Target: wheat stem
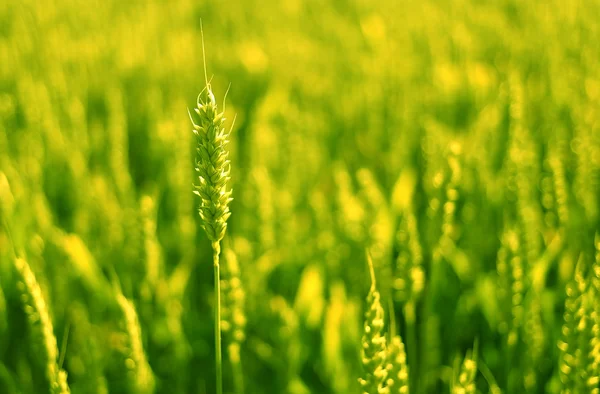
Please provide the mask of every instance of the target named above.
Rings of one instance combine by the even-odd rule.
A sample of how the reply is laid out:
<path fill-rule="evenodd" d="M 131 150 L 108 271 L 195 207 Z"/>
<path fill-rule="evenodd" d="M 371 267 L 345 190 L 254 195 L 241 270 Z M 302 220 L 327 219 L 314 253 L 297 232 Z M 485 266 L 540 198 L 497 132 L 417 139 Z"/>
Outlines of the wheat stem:
<path fill-rule="evenodd" d="M 418 365 L 417 360 L 418 348 L 416 326 L 416 304 L 414 300 L 410 300 L 405 306 L 406 330 L 406 337 L 407 349 L 408 357 L 410 357 L 411 365 L 415 366 Z M 417 382 L 416 368 L 413 368 L 412 378 L 412 382 Z"/>
<path fill-rule="evenodd" d="M 214 325 L 215 345 L 216 378 L 217 389 L 216 390 L 217 394 L 222 394 L 223 391 L 222 386 L 222 363 L 221 340 L 221 307 L 220 274 L 220 265 L 219 263 L 220 247 L 219 241 L 212 243 L 213 253 L 213 257 L 214 285 L 215 311 Z"/>

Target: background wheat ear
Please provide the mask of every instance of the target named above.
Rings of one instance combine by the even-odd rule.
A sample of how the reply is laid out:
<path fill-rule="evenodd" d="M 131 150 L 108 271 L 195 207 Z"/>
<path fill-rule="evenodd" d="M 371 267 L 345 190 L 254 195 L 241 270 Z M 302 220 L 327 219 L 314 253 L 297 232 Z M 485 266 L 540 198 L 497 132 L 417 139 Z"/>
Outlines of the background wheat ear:
<path fill-rule="evenodd" d="M 245 294 L 242 282 L 237 256 L 231 247 L 226 244 L 224 251 L 224 256 L 225 260 L 223 268 L 223 276 L 221 282 L 221 287 L 224 293 L 224 303 L 222 310 L 221 328 L 225 335 L 225 339 L 227 342 L 227 350 L 229 358 L 233 371 L 236 394 L 243 394 L 244 390 L 243 370 L 241 362 L 241 348 L 245 339 L 246 316 L 245 311 Z"/>
<path fill-rule="evenodd" d="M 385 393 L 389 392 L 385 385 L 388 373 L 386 366 L 387 353 L 384 329 L 384 312 L 381 302 L 381 297 L 376 285 L 376 281 L 373 263 L 370 256 L 367 253 L 367 257 L 371 278 L 371 286 L 367 298 L 367 309 L 365 313 L 364 330 L 362 341 L 362 352 L 363 376 L 359 381 L 365 394 Z"/>
<path fill-rule="evenodd" d="M 117 301 L 123 315 L 127 340 L 125 366 L 127 369 L 127 374 L 128 382 L 131 392 L 137 394 L 149 394 L 154 392 L 155 386 L 155 379 L 151 368 L 147 360 L 143 345 L 142 332 L 137 312 L 133 303 L 126 298 L 120 291 L 116 296 Z"/>
<path fill-rule="evenodd" d="M 475 380 L 477 373 L 477 358 L 476 354 L 477 350 L 477 342 L 471 351 L 468 351 L 459 368 L 455 368 L 451 392 L 454 394 L 476 394 L 476 385 Z"/>
<path fill-rule="evenodd" d="M 409 394 L 409 368 L 407 362 L 407 358 L 404 344 L 401 337 L 399 335 L 395 335 L 390 341 L 388 348 L 388 374 L 387 385 L 390 394 Z"/>
<path fill-rule="evenodd" d="M 50 315 L 40 287 L 33 272 L 26 260 L 17 257 L 14 261 L 17 283 L 17 288 L 24 312 L 27 316 L 27 320 L 30 334 L 32 340 L 32 344 L 40 362 L 44 367 L 48 387 L 46 392 L 53 394 L 65 394 L 70 393 L 66 372 L 61 369 L 58 363 L 58 354 L 57 341 L 53 331 L 53 327 Z"/>

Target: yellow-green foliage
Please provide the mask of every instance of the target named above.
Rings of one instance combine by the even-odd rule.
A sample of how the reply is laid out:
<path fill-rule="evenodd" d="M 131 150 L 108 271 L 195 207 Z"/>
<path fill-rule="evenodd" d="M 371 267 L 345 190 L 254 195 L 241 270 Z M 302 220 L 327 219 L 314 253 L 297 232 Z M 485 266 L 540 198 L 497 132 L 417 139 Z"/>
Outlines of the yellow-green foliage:
<path fill-rule="evenodd" d="M 162 394 L 219 393 L 216 382 L 223 381 L 223 394 L 349 394 L 408 391 L 413 394 L 436 394 L 455 390 L 516 394 L 600 393 L 600 24 L 600 3 L 595 0 L 379 0 L 276 0 L 223 2 L 192 0 L 0 0 L 0 394 L 23 394 L 70 390 L 75 394 Z M 476 364 L 453 366 L 457 354 L 466 355 L 477 338 Z M 365 249 L 372 257 L 378 285 L 373 290 L 364 262 Z M 222 246 L 222 280 L 215 280 L 211 265 Z M 222 361 L 215 336 L 223 329 Z M 204 62 L 202 30 L 207 50 Z"/>

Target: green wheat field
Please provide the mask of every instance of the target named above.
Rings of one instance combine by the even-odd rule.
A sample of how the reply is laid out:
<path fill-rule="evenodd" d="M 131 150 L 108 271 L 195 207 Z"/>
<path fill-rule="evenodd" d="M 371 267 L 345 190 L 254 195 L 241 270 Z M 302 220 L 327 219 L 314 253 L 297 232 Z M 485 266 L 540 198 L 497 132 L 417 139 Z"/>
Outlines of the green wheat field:
<path fill-rule="evenodd" d="M 277 0 L 255 1 L 167 0 L 0 0 L 0 394 L 439 394 L 600 394 L 600 3 L 593 0 Z"/>

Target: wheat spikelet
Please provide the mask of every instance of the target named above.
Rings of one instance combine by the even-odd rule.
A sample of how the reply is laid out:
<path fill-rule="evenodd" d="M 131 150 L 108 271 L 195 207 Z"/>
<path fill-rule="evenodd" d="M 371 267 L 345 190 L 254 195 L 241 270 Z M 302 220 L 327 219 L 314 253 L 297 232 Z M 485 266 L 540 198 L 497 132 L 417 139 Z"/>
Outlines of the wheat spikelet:
<path fill-rule="evenodd" d="M 384 326 L 384 311 L 381 304 L 380 298 L 380 294 L 377 289 L 373 264 L 369 255 L 367 255 L 371 276 L 371 286 L 367 298 L 367 311 L 365 312 L 364 333 L 362 340 L 362 361 L 364 372 L 364 376 L 359 380 L 364 394 L 388 393 L 385 384 L 388 372 L 386 368 L 386 360 L 387 356 L 386 345 L 386 338 L 383 332 Z"/>
<path fill-rule="evenodd" d="M 66 373 L 59 368 L 58 361 L 58 351 L 56 337 L 54 336 L 53 327 L 49 313 L 39 285 L 29 265 L 24 259 L 17 258 L 13 261 L 17 276 L 17 288 L 19 293 L 23 308 L 26 314 L 33 342 L 40 360 L 45 364 L 45 376 L 49 385 L 48 390 L 51 394 L 65 394 L 70 393 L 66 380 Z"/>

